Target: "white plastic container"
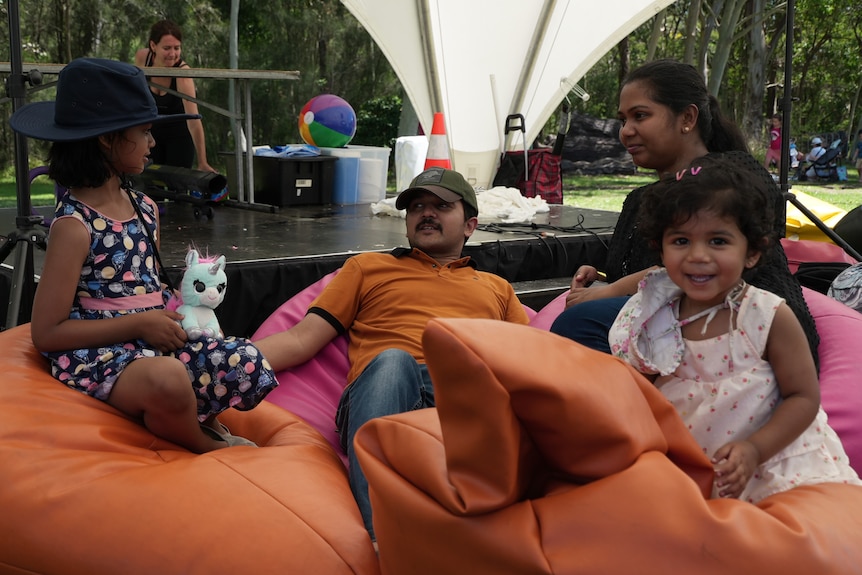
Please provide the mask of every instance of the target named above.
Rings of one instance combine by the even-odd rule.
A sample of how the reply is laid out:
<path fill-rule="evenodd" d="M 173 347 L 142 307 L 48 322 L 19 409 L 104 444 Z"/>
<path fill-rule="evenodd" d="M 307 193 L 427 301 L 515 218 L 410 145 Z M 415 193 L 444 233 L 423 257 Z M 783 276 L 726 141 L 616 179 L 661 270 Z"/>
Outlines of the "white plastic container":
<path fill-rule="evenodd" d="M 400 192 L 408 187 L 411 181 L 420 173 L 424 170 L 424 166 L 426 159 L 429 142 L 427 136 L 401 136 L 396 139 L 395 148 L 395 165 L 396 191 Z"/>
<path fill-rule="evenodd" d="M 350 145 L 340 148 L 320 148 L 322 155 L 328 155 L 340 157 L 354 157 L 359 156 L 359 162 L 357 203 L 372 203 L 380 201 L 386 198 L 386 186 L 387 182 L 390 148 L 355 145 Z M 335 184 L 336 189 L 344 186 L 337 180 Z"/>
<path fill-rule="evenodd" d="M 360 158 L 359 169 L 359 189 L 358 191 L 359 203 L 376 203 L 386 198 L 386 170 L 380 168 L 383 163 L 379 158 Z"/>

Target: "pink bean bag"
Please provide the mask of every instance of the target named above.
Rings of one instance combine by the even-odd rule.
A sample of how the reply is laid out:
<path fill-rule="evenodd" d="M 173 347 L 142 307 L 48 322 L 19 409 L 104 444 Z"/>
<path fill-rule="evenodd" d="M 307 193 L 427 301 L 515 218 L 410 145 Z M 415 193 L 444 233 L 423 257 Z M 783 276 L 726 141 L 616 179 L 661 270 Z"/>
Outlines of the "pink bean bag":
<path fill-rule="evenodd" d="M 810 262 L 833 262 L 851 264 L 857 263 L 855 259 L 847 254 L 843 249 L 832 243 L 813 240 L 791 240 L 784 237 L 781 241 L 782 246 L 786 255 L 791 273 L 795 273 L 801 263 Z"/>
<path fill-rule="evenodd" d="M 304 420 L 320 432 L 338 454 L 346 465 L 347 460 L 335 429 L 335 415 L 339 400 L 346 384 L 346 377 L 349 367 L 347 355 L 347 335 L 337 337 L 312 359 L 302 365 L 278 373 L 277 378 L 280 385 L 267 396 L 266 400 L 287 409 Z M 310 304 L 339 271 L 335 270 L 295 295 L 283 304 L 265 320 L 252 336 L 251 340 L 257 340 L 295 325 L 303 318 Z"/>

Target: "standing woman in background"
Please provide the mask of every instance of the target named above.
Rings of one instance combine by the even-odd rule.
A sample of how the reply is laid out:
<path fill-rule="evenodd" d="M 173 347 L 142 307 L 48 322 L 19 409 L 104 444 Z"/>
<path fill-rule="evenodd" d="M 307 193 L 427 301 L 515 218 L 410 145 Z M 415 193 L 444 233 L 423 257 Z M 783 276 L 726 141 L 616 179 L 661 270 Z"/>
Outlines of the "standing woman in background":
<path fill-rule="evenodd" d="M 171 123 L 155 126 L 152 131 L 156 144 L 150 153 L 154 164 L 193 168 L 196 153 L 198 170 L 211 172 L 216 171 L 208 164 L 204 131 L 202 120 L 196 119 L 181 123 Z M 181 58 L 182 34 L 181 28 L 170 20 L 165 19 L 157 22 L 151 28 L 147 48 L 138 50 L 135 56 L 135 64 L 140 68 L 150 67 L 189 68 L 188 64 Z M 163 90 L 155 89 L 151 85 L 150 90 L 156 102 L 159 114 L 163 115 L 180 114 L 198 114 L 198 107 L 196 103 Z M 162 77 L 150 77 L 150 83 L 179 92 L 192 98 L 197 97 L 193 78 Z"/>

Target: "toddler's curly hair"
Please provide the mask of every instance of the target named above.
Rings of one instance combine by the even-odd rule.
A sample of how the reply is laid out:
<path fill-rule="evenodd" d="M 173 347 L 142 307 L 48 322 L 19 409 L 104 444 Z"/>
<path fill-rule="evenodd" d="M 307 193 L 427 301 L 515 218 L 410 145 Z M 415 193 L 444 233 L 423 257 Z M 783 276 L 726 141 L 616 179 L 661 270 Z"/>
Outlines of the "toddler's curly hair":
<path fill-rule="evenodd" d="M 692 162 L 689 168 L 664 178 L 658 183 L 645 190 L 640 209 L 638 223 L 641 235 L 653 249 L 660 250 L 664 232 L 667 228 L 683 224 L 699 211 L 708 211 L 719 217 L 733 219 L 747 240 L 750 249 L 759 250 L 764 257 L 771 242 L 776 241 L 776 231 L 774 227 L 776 191 L 774 181 L 768 180 L 745 159 L 741 155 L 751 158 L 747 153 L 729 152 L 710 154 Z"/>

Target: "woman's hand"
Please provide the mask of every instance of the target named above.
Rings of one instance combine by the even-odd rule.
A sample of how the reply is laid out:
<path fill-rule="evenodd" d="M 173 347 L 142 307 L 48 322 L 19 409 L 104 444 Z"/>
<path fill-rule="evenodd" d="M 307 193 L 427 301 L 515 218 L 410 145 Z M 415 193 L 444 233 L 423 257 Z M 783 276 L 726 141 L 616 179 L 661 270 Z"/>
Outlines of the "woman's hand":
<path fill-rule="evenodd" d="M 600 299 L 602 296 L 602 287 L 590 288 L 589 286 L 595 281 L 604 278 L 595 267 L 588 265 L 584 265 L 579 267 L 572 279 L 570 292 L 566 297 L 565 307 L 567 308 L 580 303 L 594 299 Z"/>
<path fill-rule="evenodd" d="M 205 162 L 199 162 L 197 168 L 197 170 L 207 172 L 218 172 L 211 166 L 207 162 L 203 161 Z"/>
<path fill-rule="evenodd" d="M 183 346 L 187 340 L 187 336 L 180 323 L 184 316 L 174 311 L 162 310 L 151 310 L 134 315 L 139 321 L 140 337 L 155 348 L 164 353 L 176 350 Z"/>
<path fill-rule="evenodd" d="M 579 267 L 572 279 L 571 285 L 571 289 L 582 288 L 587 287 L 599 278 L 599 273 L 595 267 L 588 265 L 584 265 Z"/>
<path fill-rule="evenodd" d="M 753 475 L 759 462 L 760 456 L 758 448 L 750 441 L 738 441 L 728 443 L 717 450 L 712 460 L 715 471 L 715 484 L 721 497 L 738 498 Z"/>
<path fill-rule="evenodd" d="M 577 304 L 592 300 L 601 299 L 608 297 L 613 297 L 610 295 L 604 295 L 608 290 L 608 286 L 597 286 L 595 287 L 590 287 L 572 288 L 566 297 L 565 307 L 568 308 Z"/>

